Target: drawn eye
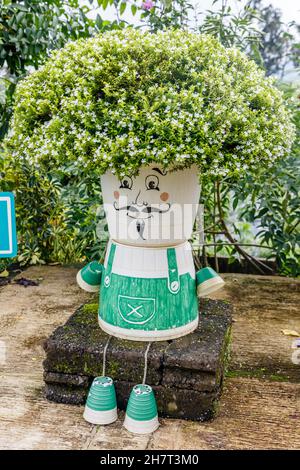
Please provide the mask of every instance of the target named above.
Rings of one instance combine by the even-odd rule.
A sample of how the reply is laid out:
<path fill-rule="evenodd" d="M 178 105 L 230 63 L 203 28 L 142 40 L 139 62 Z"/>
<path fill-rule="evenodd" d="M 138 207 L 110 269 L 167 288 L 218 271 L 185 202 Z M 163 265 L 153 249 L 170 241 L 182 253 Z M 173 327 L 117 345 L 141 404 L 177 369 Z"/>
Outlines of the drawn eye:
<path fill-rule="evenodd" d="M 120 182 L 120 188 L 125 189 L 131 189 L 133 184 L 132 178 L 128 176 L 124 176 L 122 180 Z"/>
<path fill-rule="evenodd" d="M 150 175 L 146 177 L 145 182 L 145 183 L 147 190 L 158 190 L 159 192 L 159 180 L 157 176 L 155 175 Z"/>

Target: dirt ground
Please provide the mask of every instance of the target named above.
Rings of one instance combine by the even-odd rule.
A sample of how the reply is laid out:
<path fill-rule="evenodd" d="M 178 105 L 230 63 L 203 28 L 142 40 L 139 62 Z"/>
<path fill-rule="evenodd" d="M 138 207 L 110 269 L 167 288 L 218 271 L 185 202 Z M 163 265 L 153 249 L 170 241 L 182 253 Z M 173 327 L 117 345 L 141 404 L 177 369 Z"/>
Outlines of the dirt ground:
<path fill-rule="evenodd" d="M 0 287 L 0 449 L 266 449 L 300 449 L 300 365 L 292 362 L 292 343 L 295 337 L 283 334 L 282 330 L 294 330 L 300 334 L 300 315 L 299 304 L 300 281 L 286 278 L 231 274 L 224 275 L 227 286 L 214 297 L 230 300 L 235 308 L 232 341 L 232 352 L 218 415 L 214 422 L 202 423 L 164 419 L 158 431 L 149 436 L 133 436 L 122 427 L 124 415 L 120 414 L 118 422 L 106 427 L 90 425 L 82 419 L 83 407 L 48 403 L 43 396 L 43 340 L 58 326 L 64 323 L 79 305 L 91 297 L 78 288 L 75 281 L 76 269 L 56 266 L 33 267 L 22 273 L 22 276 L 34 280 L 39 279 L 39 286 L 24 286 L 13 283 Z"/>

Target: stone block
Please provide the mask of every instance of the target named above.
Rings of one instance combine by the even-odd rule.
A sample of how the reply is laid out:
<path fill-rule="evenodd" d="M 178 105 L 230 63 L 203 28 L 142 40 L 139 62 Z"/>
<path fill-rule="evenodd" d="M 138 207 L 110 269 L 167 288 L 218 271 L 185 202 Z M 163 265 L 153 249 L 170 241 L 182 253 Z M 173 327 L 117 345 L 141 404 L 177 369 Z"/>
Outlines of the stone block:
<path fill-rule="evenodd" d="M 231 324 L 231 306 L 224 301 L 202 300 L 199 309 L 199 327 L 191 334 L 175 340 L 164 342 L 156 342 L 151 345 L 148 356 L 147 382 L 155 391 L 160 416 L 165 416 L 198 420 L 210 419 L 214 415 L 222 389 L 222 383 L 229 345 Z M 103 351 L 109 336 L 101 330 L 97 321 L 97 306 L 93 307 L 86 305 L 76 311 L 64 325 L 56 329 L 46 341 L 44 347 L 46 354 L 44 365 L 45 394 L 48 400 L 64 403 L 83 404 L 90 384 L 95 376 L 102 374 Z M 106 374 L 114 378 L 119 408 L 125 409 L 131 388 L 142 381 L 144 369 L 144 354 L 148 343 L 128 341 L 112 338 L 107 351 Z"/>

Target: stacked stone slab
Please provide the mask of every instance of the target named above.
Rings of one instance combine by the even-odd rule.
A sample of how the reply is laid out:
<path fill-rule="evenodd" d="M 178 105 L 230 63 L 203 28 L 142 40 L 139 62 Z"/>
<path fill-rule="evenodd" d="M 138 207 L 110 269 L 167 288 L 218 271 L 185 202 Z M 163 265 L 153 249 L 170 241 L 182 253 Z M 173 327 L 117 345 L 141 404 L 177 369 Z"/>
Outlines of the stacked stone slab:
<path fill-rule="evenodd" d="M 199 308 L 199 328 L 185 337 L 170 341 L 153 343 L 148 354 L 148 364 L 147 383 L 153 387 L 156 397 L 159 416 L 205 421 L 212 418 L 216 412 L 222 388 L 224 372 L 228 355 L 231 324 L 231 306 L 225 301 L 201 300 Z M 109 337 L 98 327 L 97 316 L 97 305 L 87 304 L 79 308 L 64 325 L 56 329 L 44 344 L 46 355 L 44 366 L 45 394 L 47 399 L 60 403 L 77 404 L 84 404 L 90 384 L 95 376 L 102 375 L 103 349 Z M 132 387 L 142 381 L 144 369 L 144 354 L 147 343 L 129 341 L 112 338 L 108 349 L 107 358 L 106 374 L 114 379 L 119 409 L 125 409 Z"/>

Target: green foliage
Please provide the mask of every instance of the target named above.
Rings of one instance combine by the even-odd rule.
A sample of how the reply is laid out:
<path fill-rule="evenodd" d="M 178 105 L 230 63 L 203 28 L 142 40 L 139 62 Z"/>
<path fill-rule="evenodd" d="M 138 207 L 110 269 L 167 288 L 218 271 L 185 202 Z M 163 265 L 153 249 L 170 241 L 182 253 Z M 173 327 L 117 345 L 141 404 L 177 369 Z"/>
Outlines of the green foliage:
<path fill-rule="evenodd" d="M 19 79 L 25 75 L 29 67 L 38 68 L 51 49 L 62 47 L 67 40 L 90 36 L 91 32 L 96 25 L 85 15 L 85 8 L 80 7 L 80 2 L 76 0 L 48 0 L 44 1 L 32 0 L 18 0 L 14 1 L 0 0 L 0 67 L 2 71 L 0 78 L 0 141 L 8 130 L 8 124 L 12 111 L 13 97 L 16 85 Z"/>
<path fill-rule="evenodd" d="M 90 24 L 79 1 L 49 0 L 44 1 L 32 0 L 18 0 L 13 2 L 2 0 L 0 2 L 1 9 L 0 12 L 0 42 L 1 46 L 0 61 L 0 67 L 6 66 L 10 74 L 17 76 L 25 72 L 28 66 L 32 66 L 36 68 L 40 65 L 42 56 L 47 54 L 50 49 L 62 47 L 68 38 L 75 39 L 89 34 L 88 29 Z"/>
<path fill-rule="evenodd" d="M 269 257 L 275 258 L 281 274 L 296 276 L 300 275 L 300 229 L 299 225 L 300 221 L 300 174 L 298 162 L 298 158 L 293 155 L 290 158 L 282 162 L 269 172 L 267 179 L 259 175 L 255 178 L 248 177 L 243 185 L 239 185 L 238 190 L 240 196 L 249 196 L 243 210 L 241 216 L 251 222 L 257 221 L 257 225 L 259 229 L 256 238 L 262 242 L 272 247 Z M 263 193 L 262 190 L 262 181 L 263 183 Z"/>
<path fill-rule="evenodd" d="M 258 46 L 261 34 L 256 24 L 257 16 L 256 10 L 252 7 L 250 2 L 247 2 L 244 8 L 233 14 L 230 4 L 229 6 L 227 0 L 221 2 L 221 5 L 219 9 L 215 11 L 208 10 L 202 24 L 200 25 L 199 30 L 204 33 L 209 34 L 215 37 L 226 47 L 231 47 L 234 45 L 247 52 L 251 51 Z M 218 0 L 216 0 L 212 3 L 218 3 Z M 252 55 L 255 56 L 254 52 Z"/>
<path fill-rule="evenodd" d="M 236 14 L 231 11 L 226 0 L 214 2 L 220 9 L 199 13 L 187 0 L 155 0 L 148 2 L 133 0 L 130 4 L 121 0 L 90 0 L 83 8 L 78 0 L 50 0 L 42 2 L 37 0 L 0 0 L 0 141 L 8 130 L 8 122 L 11 115 L 16 85 L 30 69 L 39 67 L 52 50 L 61 47 L 69 40 L 93 35 L 100 31 L 122 29 L 129 25 L 125 16 L 130 12 L 153 32 L 169 28 L 191 30 L 209 33 L 227 47 L 235 46 L 250 55 L 268 74 L 284 70 L 285 64 L 290 60 L 299 66 L 299 42 L 280 21 L 280 15 L 270 6 L 264 8 L 259 0 L 252 0 Z M 8 158 L 0 153 L 1 190 L 15 190 L 17 198 L 17 217 L 20 260 L 22 264 L 48 261 L 73 262 L 85 258 L 99 258 L 104 251 L 107 235 L 103 214 L 98 209 L 101 204 L 98 175 L 77 160 L 86 155 L 90 159 L 95 149 L 89 139 L 85 147 L 82 142 L 89 134 L 95 138 L 91 131 L 93 123 L 85 109 L 88 99 L 79 92 L 77 97 L 73 94 L 85 84 L 85 74 L 79 76 L 78 84 L 72 80 L 72 73 L 67 77 L 61 68 L 66 83 L 71 79 L 71 86 L 62 103 L 66 111 L 71 110 L 75 128 L 67 127 L 64 144 L 55 156 L 46 151 L 34 163 L 31 158 L 32 149 L 27 149 L 31 139 L 36 139 L 33 123 L 40 131 L 43 127 L 52 142 L 59 136 L 60 115 L 52 121 L 65 89 L 55 87 L 54 76 L 49 71 L 50 85 L 47 89 L 47 66 L 40 74 L 40 86 L 44 83 L 52 102 L 50 110 L 48 97 L 41 99 L 35 88 L 29 89 L 29 84 L 35 84 L 35 74 L 23 83 L 26 91 L 23 115 L 28 131 L 33 130 L 29 140 L 22 142 L 28 135 L 17 130 L 25 153 L 17 151 L 18 143 L 13 136 L 10 144 L 16 153 Z M 259 159 L 255 177 L 247 173 L 233 182 L 224 173 L 222 185 L 222 207 L 224 215 L 235 237 L 244 242 L 251 241 L 250 223 L 258 229 L 257 242 L 269 246 L 272 250 L 264 250 L 264 254 L 275 257 L 283 274 L 299 276 L 299 210 L 300 204 L 298 163 L 300 148 L 297 139 L 290 157 L 283 158 L 276 154 L 278 160 L 268 171 L 268 179 Z M 163 102 L 162 109 L 155 109 L 161 97 L 145 80 L 142 111 L 138 108 L 132 129 L 121 128 L 131 136 L 135 135 L 139 114 L 144 121 L 146 129 L 160 133 L 173 144 L 177 143 L 175 130 L 184 145 L 184 128 L 166 130 L 156 124 L 169 106 L 172 113 L 176 94 L 166 98 L 171 102 Z M 210 151 L 212 135 L 226 116 L 221 113 L 218 118 L 205 110 L 198 123 L 200 127 L 207 121 L 210 127 L 202 135 L 209 157 L 205 164 L 212 168 L 213 159 L 224 142 L 220 141 Z M 206 229 L 213 225 L 215 216 L 214 179 L 224 163 L 217 158 L 217 172 L 204 177 L 203 194 L 206 211 Z M 210 85 L 203 97 L 203 107 L 212 100 L 213 105 L 219 91 L 222 98 L 231 92 L 231 83 L 222 91 L 223 72 L 217 81 L 219 71 L 211 62 L 208 79 L 216 80 L 217 92 Z M 145 56 L 138 70 L 133 67 L 122 76 L 121 88 L 125 88 L 129 80 L 133 96 L 135 91 L 134 72 L 143 73 L 149 64 Z M 106 114 L 97 106 L 94 94 L 91 99 L 97 117 L 102 116 L 102 122 L 112 123 L 113 137 L 118 134 L 117 117 Z M 236 249 L 228 246 L 223 247 L 219 236 L 207 235 L 207 242 L 219 241 L 217 252 L 226 253 L 234 260 Z M 117 86 L 105 86 L 105 99 L 111 109 L 115 104 Z M 100 14 L 109 4 L 116 9 L 116 21 L 104 20 Z M 248 69 L 242 63 L 244 56 L 237 54 L 237 76 L 247 75 Z M 121 112 L 128 116 L 129 95 L 122 96 Z M 263 91 L 263 99 L 259 93 L 258 105 L 270 111 L 270 104 Z M 136 151 L 140 144 L 133 141 L 133 171 L 138 167 Z M 235 131 L 238 138 L 247 130 L 239 119 Z M 293 106 L 294 122 L 299 132 L 299 110 Z M 181 77 L 174 66 L 171 77 L 175 84 Z M 240 82 L 244 88 L 240 90 L 242 98 L 246 96 L 247 79 Z M 179 70 L 187 70 L 188 62 L 184 63 L 184 53 Z M 85 131 L 82 137 L 73 135 L 74 129 L 80 133 L 82 124 Z M 182 109 L 189 114 L 188 104 L 189 94 Z M 84 70 L 84 62 L 80 56 L 78 70 Z M 88 12 L 95 7 L 99 10 L 91 17 Z M 70 59 L 77 59 L 70 45 Z M 186 119 L 178 122 L 186 127 L 190 123 Z M 116 73 L 115 64 L 111 64 L 110 74 Z M 37 154 L 38 144 L 36 140 L 32 148 Z M 8 260 L 1 260 L 1 266 L 6 268 Z M 286 90 L 286 95 L 295 95 L 294 90 Z M 76 142 L 78 146 L 75 152 L 69 151 Z M 232 136 L 232 128 L 224 130 Z M 162 63 L 166 65 L 166 59 L 162 54 Z M 153 114 L 153 124 L 147 116 Z M 83 58 L 86 50 L 80 49 Z M 97 96 L 102 102 L 104 95 Z M 228 100 L 229 109 L 233 102 Z M 20 104 L 21 85 L 18 100 Z M 233 104 L 240 106 L 240 100 Z M 31 102 L 30 93 L 35 97 Z M 238 152 L 238 164 L 241 156 Z M 120 165 L 116 157 L 115 164 Z M 50 121 L 49 135 L 47 128 Z"/>
<path fill-rule="evenodd" d="M 155 32 L 168 29 L 168 28 L 179 29 L 188 29 L 191 22 L 191 17 L 190 17 L 194 10 L 193 4 L 185 0 L 162 0 L 158 1 L 153 1 L 153 7 L 150 9 L 143 9 L 141 15 L 141 20 L 145 21 L 151 32 Z"/>
<path fill-rule="evenodd" d="M 271 4 L 263 7 L 262 0 L 251 0 L 250 3 L 251 7 L 257 12 L 257 17 L 259 21 L 259 26 L 261 33 L 258 48 L 259 53 L 262 59 L 262 63 L 268 75 L 275 74 L 279 74 L 283 77 L 287 64 L 292 61 L 296 64 L 299 59 L 299 38 L 297 44 L 297 27 L 294 25 L 288 25 L 283 24 L 281 11 Z"/>
<path fill-rule="evenodd" d="M 235 239 L 242 243 L 254 243 L 266 248 L 254 248 L 248 247 L 247 251 L 275 260 L 281 275 L 300 276 L 300 170 L 299 165 L 300 143 L 300 120 L 299 93 L 293 87 L 285 86 L 284 91 L 287 98 L 291 98 L 290 103 L 294 123 L 297 130 L 296 138 L 290 156 L 285 159 L 280 159 L 267 173 L 262 169 L 258 169 L 255 175 L 248 174 L 236 181 L 223 179 L 221 196 L 222 208 L 228 226 Z M 210 230 L 220 233 L 221 227 L 215 210 L 214 183 L 208 179 L 203 186 L 202 197 L 205 207 L 205 227 L 210 227 Z M 230 260 L 234 260 L 237 255 L 236 247 L 223 245 L 224 237 L 219 235 L 214 237 L 211 233 L 207 233 L 205 242 L 209 244 L 214 242 L 218 243 L 216 250 L 217 253 L 229 256 Z M 208 248 L 208 254 L 213 255 L 213 248 Z"/>
<path fill-rule="evenodd" d="M 93 181 L 79 173 L 70 177 L 69 170 L 62 167 L 53 171 L 46 167 L 34 167 L 30 161 L 16 162 L 7 159 L 0 153 L 1 188 L 15 191 L 17 199 L 17 216 L 19 251 L 19 262 L 24 265 L 28 263 L 34 264 L 49 261 L 71 262 L 81 260 L 84 254 L 94 254 L 101 247 L 95 233 L 97 221 L 94 198 L 101 202 L 98 186 L 94 191 Z M 116 27 L 116 22 L 103 21 L 99 14 L 95 20 L 88 19 L 89 7 L 80 5 L 78 0 L 50 0 L 44 1 L 32 0 L 0 1 L 0 65 L 1 69 L 0 86 L 0 141 L 8 130 L 9 120 L 11 116 L 16 85 L 26 74 L 30 68 L 38 68 L 53 49 L 61 47 L 69 40 L 88 36 L 98 31 Z M 86 193 L 94 195 L 88 203 Z"/>
<path fill-rule="evenodd" d="M 299 25 L 293 24 L 285 25 L 282 21 L 282 15 L 280 10 L 272 5 L 264 6 L 261 0 L 250 0 L 245 3 L 244 7 L 240 7 L 236 12 L 233 12 L 228 0 L 214 0 L 214 4 L 220 3 L 220 8 L 213 11 L 208 10 L 199 28 L 200 32 L 211 34 L 219 39 L 221 43 L 227 47 L 235 45 L 245 52 L 258 63 L 258 65 L 266 70 L 267 75 L 278 74 L 282 77 L 285 71 L 287 64 L 293 62 L 296 66 L 299 65 Z"/>
<path fill-rule="evenodd" d="M 282 274 L 296 276 L 300 276 L 300 169 L 299 165 L 300 143 L 300 111 L 298 94 L 293 88 L 287 87 L 286 94 L 294 94 L 293 109 L 294 122 L 297 130 L 297 136 L 289 158 L 278 162 L 268 173 L 268 177 L 259 171 L 255 177 L 250 175 L 234 188 L 236 197 L 245 201 L 241 217 L 251 222 L 255 222 L 259 229 L 256 237 L 259 241 L 272 247 L 269 257 L 274 257 Z"/>
<path fill-rule="evenodd" d="M 54 53 L 44 66 L 20 82 L 16 91 L 14 113 L 10 136 L 5 143 L 12 160 L 38 165 L 46 165 L 50 168 L 72 163 L 75 167 L 88 173 L 93 172 L 103 173 L 109 169 L 121 175 L 136 173 L 141 165 L 152 162 L 176 169 L 198 163 L 201 173 L 216 176 L 239 175 L 262 166 L 266 168 L 288 152 L 293 138 L 293 128 L 280 91 L 273 86 L 273 80 L 265 77 L 264 73 L 237 48 L 226 49 L 217 40 L 210 37 L 179 31 L 152 34 L 128 29 L 122 31 L 108 32 L 91 39 L 77 41 Z"/>
<path fill-rule="evenodd" d="M 9 123 L 12 113 L 13 98 L 16 84 L 16 80 L 13 78 L 0 77 L 0 142 L 8 131 Z"/>
<path fill-rule="evenodd" d="M 35 167 L 29 162 L 13 162 L 3 158 L 0 162 L 1 190 L 14 190 L 16 195 L 17 224 L 18 228 L 19 260 L 22 265 L 58 261 L 64 263 L 77 262 L 82 260 L 84 256 L 95 258 L 100 256 L 105 247 L 106 238 L 98 239 L 96 235 L 96 230 L 100 217 L 97 213 L 97 208 L 102 202 L 98 178 L 94 174 L 88 175 L 79 170 L 72 165 L 62 166 L 58 169 L 49 170 L 46 166 Z"/>

